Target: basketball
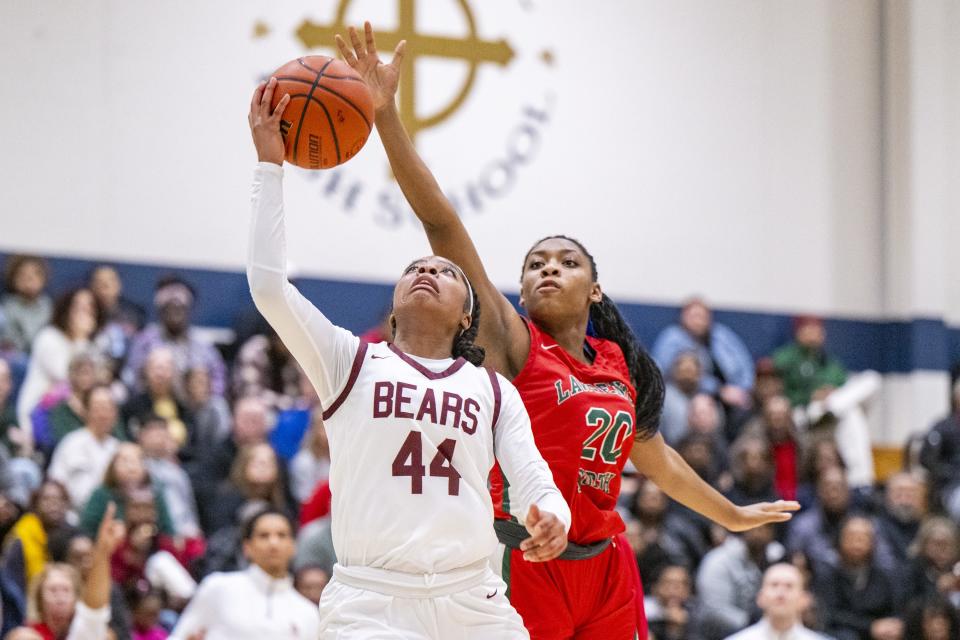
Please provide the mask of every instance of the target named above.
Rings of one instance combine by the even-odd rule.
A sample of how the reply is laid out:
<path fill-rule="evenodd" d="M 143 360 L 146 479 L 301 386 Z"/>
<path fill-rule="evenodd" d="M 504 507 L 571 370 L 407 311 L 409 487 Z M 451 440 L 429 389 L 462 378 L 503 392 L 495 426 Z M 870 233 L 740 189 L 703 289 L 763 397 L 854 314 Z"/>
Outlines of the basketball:
<path fill-rule="evenodd" d="M 326 169 L 342 164 L 357 154 L 364 145 L 373 127 L 374 113 L 372 98 L 366 85 L 358 73 L 343 61 L 319 55 L 301 57 L 286 63 L 273 73 L 278 83 L 273 95 L 271 109 L 275 108 L 285 93 L 291 96 L 281 118 L 281 130 L 285 144 L 285 157 L 288 162 L 306 169 Z"/>

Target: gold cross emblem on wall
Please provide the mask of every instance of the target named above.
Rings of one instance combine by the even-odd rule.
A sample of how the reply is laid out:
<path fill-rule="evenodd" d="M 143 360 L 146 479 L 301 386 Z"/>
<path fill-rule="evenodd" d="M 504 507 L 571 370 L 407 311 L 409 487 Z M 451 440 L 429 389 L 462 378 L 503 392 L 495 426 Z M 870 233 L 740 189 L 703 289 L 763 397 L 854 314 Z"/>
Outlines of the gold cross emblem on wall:
<path fill-rule="evenodd" d="M 514 57 L 514 51 L 505 39 L 483 40 L 478 37 L 474 16 L 466 0 L 455 0 L 465 15 L 469 33 L 463 38 L 423 34 L 416 31 L 416 0 L 398 0 L 399 23 L 396 31 L 376 31 L 378 50 L 389 53 L 401 40 L 407 40 L 407 53 L 402 64 L 399 91 L 399 106 L 401 117 L 410 136 L 415 141 L 418 132 L 443 122 L 460 108 L 468 96 L 475 82 L 478 66 L 485 63 L 495 63 L 505 68 Z M 466 78 L 452 101 L 435 113 L 421 117 L 416 110 L 416 81 L 415 60 L 419 57 L 431 57 L 462 60 L 469 64 Z M 340 0 L 334 21 L 326 26 L 305 19 L 296 32 L 296 36 L 306 48 L 331 47 L 336 33 L 346 36 L 345 15 L 351 0 Z"/>

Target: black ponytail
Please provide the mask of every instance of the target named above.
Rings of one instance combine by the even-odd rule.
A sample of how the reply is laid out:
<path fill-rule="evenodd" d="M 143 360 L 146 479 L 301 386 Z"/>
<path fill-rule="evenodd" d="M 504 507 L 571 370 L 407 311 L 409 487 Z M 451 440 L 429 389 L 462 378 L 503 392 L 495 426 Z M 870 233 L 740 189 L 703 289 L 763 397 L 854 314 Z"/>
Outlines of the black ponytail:
<path fill-rule="evenodd" d="M 603 294 L 601 301 L 590 305 L 590 318 L 596 337 L 603 338 L 617 343 L 622 350 L 636 393 L 635 407 L 636 417 L 635 435 L 638 440 L 648 439 L 656 433 L 660 420 L 664 401 L 665 389 L 661 371 L 646 350 L 638 343 L 631 329 L 617 307 L 607 295 Z"/>
<path fill-rule="evenodd" d="M 589 316 L 594 336 L 617 343 L 623 354 L 631 380 L 636 390 L 635 409 L 636 416 L 635 435 L 636 440 L 645 440 L 655 435 L 658 429 L 664 402 L 665 390 L 662 373 L 647 351 L 638 342 L 632 330 L 614 303 L 607 295 L 603 294 L 600 302 L 590 304 Z M 589 261 L 593 281 L 597 282 L 598 274 L 595 259 L 578 240 L 562 235 L 554 235 L 540 240 L 534 244 L 530 251 L 545 240 L 556 238 L 566 240 L 576 245 Z"/>
<path fill-rule="evenodd" d="M 462 357 L 475 366 L 481 366 L 485 357 L 485 349 L 474 343 L 479 329 L 480 307 L 479 299 L 472 287 L 469 287 L 472 297 L 472 308 L 471 323 L 470 327 L 458 334 L 454 339 L 452 349 L 452 354 L 453 358 Z M 465 304 L 465 310 L 469 307 Z"/>

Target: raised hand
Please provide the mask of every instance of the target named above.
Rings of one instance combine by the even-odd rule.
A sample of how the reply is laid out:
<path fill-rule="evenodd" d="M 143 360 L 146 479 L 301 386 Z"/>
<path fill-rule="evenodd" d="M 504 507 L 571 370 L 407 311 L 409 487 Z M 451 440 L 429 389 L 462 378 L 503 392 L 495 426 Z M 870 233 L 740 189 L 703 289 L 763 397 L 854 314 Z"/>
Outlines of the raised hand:
<path fill-rule="evenodd" d="M 371 92 L 375 110 L 394 104 L 395 95 L 398 87 L 401 63 L 403 58 L 406 43 L 404 39 L 397 44 L 393 58 L 389 64 L 384 64 L 380 59 L 376 48 L 375 39 L 371 24 L 368 20 L 364 25 L 365 43 L 361 39 L 355 27 L 348 27 L 348 34 L 352 44 L 352 49 L 338 33 L 335 37 L 335 41 L 345 61 L 362 76 Z"/>
<path fill-rule="evenodd" d="M 798 502 L 781 500 L 773 503 L 766 502 L 745 506 L 737 507 L 733 521 L 727 524 L 728 529 L 737 532 L 752 529 L 766 524 L 784 522 L 792 519 L 792 512 L 799 511 L 800 507 Z"/>
<path fill-rule="evenodd" d="M 124 523 L 115 519 L 116 507 L 116 503 L 110 502 L 107 507 L 100 525 L 95 543 L 97 550 L 108 557 L 113 554 L 116 549 L 123 541 L 126 535 L 126 529 Z"/>
<path fill-rule="evenodd" d="M 270 107 L 277 84 L 276 78 L 271 77 L 268 82 L 260 83 L 255 90 L 252 97 L 248 119 L 254 144 L 256 148 L 259 161 L 282 165 L 285 155 L 284 142 L 280 132 L 280 122 L 283 112 L 290 100 L 289 94 L 285 94 L 279 102 L 276 108 L 271 111 Z"/>
<path fill-rule="evenodd" d="M 536 505 L 531 505 L 524 524 L 531 537 L 526 539 L 521 543 L 520 548 L 524 553 L 524 559 L 533 562 L 542 562 L 554 559 L 562 553 L 567 548 L 567 537 L 563 524 L 555 514 L 547 512 L 541 512 Z"/>

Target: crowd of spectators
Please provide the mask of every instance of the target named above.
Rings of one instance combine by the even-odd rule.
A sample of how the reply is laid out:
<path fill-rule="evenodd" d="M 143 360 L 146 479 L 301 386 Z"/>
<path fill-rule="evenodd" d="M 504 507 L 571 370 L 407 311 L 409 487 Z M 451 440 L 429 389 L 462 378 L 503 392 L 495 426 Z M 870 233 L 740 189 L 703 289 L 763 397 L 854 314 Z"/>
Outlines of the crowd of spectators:
<path fill-rule="evenodd" d="M 191 321 L 196 293 L 189 282 L 173 275 L 157 281 L 151 309 L 144 309 L 124 297 L 120 274 L 108 265 L 95 268 L 84 285 L 61 292 L 48 291 L 48 264 L 40 257 L 19 255 L 7 259 L 0 309 L 0 604 L 4 638 L 155 640 L 166 638 L 314 637 L 320 621 L 316 603 L 331 574 L 334 555 L 327 525 L 329 451 L 316 395 L 281 342 L 265 326 L 233 347 L 215 344 Z M 86 607 L 95 559 L 103 546 L 95 541 L 105 519 L 115 519 L 123 528 L 108 557 L 110 593 L 108 611 Z M 90 625 L 90 618 L 109 618 L 109 632 Z M 236 608 L 216 603 L 247 601 L 243 619 Z M 306 545 L 297 545 L 296 535 L 316 531 Z"/>
<path fill-rule="evenodd" d="M 125 299 L 120 274 L 108 265 L 95 268 L 84 286 L 61 292 L 47 291 L 48 265 L 41 258 L 20 255 L 7 259 L 0 309 L 0 599 L 5 638 L 81 638 L 70 629 L 76 617 L 100 615 L 84 603 L 98 586 L 94 560 L 110 549 L 109 635 L 118 639 L 309 637 L 318 601 L 335 563 L 330 530 L 329 450 L 317 396 L 282 343 L 263 322 L 253 321 L 233 345 L 216 345 L 191 321 L 196 291 L 182 278 L 170 276 L 157 281 L 151 310 Z M 947 640 L 960 637 L 957 609 L 960 599 L 960 384 L 955 388 L 954 411 L 930 430 L 905 470 L 877 483 L 865 413 L 881 382 L 874 372 L 849 373 L 827 350 L 824 323 L 816 317 L 796 318 L 794 340 L 757 362 L 735 331 L 715 321 L 706 302 L 694 298 L 650 347 L 665 375 L 666 397 L 660 431 L 698 473 L 736 503 L 797 499 L 804 509 L 789 523 L 732 535 L 670 500 L 659 487 L 627 469 L 619 504 L 644 582 L 651 635 L 655 640 L 757 638 L 768 629 L 805 628 L 837 640 Z M 226 621 L 218 603 L 253 602 L 267 593 L 274 595 L 265 618 L 253 603 L 242 615 Z M 115 518 L 124 527 L 118 540 L 97 542 L 98 533 Z"/>
<path fill-rule="evenodd" d="M 702 640 L 778 638 L 833 638 L 837 640 L 952 640 L 960 638 L 960 529 L 960 382 L 954 386 L 952 412 L 928 432 L 899 471 L 877 482 L 866 414 L 881 385 L 876 372 L 851 373 L 827 349 L 825 323 L 817 317 L 795 318 L 793 340 L 755 362 L 740 335 L 714 320 L 710 307 L 700 298 L 685 303 L 677 323 L 661 331 L 651 350 L 666 378 L 666 399 L 660 431 L 702 477 L 739 505 L 781 499 L 798 500 L 803 510 L 784 526 L 768 526 L 739 534 L 728 533 L 669 500 L 655 484 L 629 474 L 620 503 L 646 588 L 646 608 L 653 637 L 659 640 Z"/>

